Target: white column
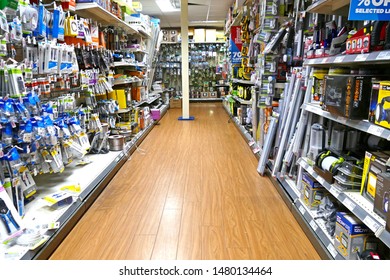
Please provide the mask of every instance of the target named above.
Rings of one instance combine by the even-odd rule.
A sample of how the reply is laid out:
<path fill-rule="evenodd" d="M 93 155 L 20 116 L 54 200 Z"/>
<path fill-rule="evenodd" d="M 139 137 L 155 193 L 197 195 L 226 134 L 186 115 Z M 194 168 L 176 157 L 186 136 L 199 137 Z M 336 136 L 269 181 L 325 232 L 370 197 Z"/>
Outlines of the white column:
<path fill-rule="evenodd" d="M 182 66 L 182 98 L 183 96 L 182 103 L 182 119 L 189 119 L 189 68 L 188 35 L 188 0 L 181 0 L 181 44 Z"/>

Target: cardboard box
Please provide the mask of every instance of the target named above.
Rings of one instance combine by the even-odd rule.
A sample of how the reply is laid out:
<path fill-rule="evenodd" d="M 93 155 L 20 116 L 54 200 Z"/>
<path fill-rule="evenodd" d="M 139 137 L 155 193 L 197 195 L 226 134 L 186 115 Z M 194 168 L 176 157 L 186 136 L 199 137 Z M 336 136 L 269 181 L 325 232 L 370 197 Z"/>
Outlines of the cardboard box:
<path fill-rule="evenodd" d="M 182 99 L 176 99 L 172 98 L 171 100 L 170 98 L 170 109 L 179 108 L 179 109 L 182 108 Z"/>
<path fill-rule="evenodd" d="M 205 33 L 206 42 L 216 42 L 217 38 L 216 29 L 206 29 L 206 35 Z"/>
<path fill-rule="evenodd" d="M 324 78 L 324 99 L 323 108 L 334 115 L 340 116 L 352 119 L 366 119 L 368 114 L 369 109 L 370 95 L 366 92 L 370 92 L 372 87 L 372 76 L 341 75 L 326 75 Z"/>
<path fill-rule="evenodd" d="M 336 215 L 336 223 L 334 243 L 335 248 L 345 259 L 352 260 L 357 260 L 357 252 L 362 252 L 368 248 L 377 247 L 378 242 L 373 234 L 368 227 L 364 224 L 352 214 L 344 212 L 338 212 Z M 372 244 L 376 244 L 373 247 Z"/>
<path fill-rule="evenodd" d="M 390 173 L 379 173 L 377 177 L 376 189 L 375 193 L 374 204 L 374 212 L 375 212 L 385 220 L 386 220 L 388 214 L 388 210 L 390 197 Z"/>
<path fill-rule="evenodd" d="M 379 83 L 379 89 L 377 93 L 377 96 L 375 96 L 375 91 L 372 92 L 370 108 L 371 110 L 374 105 L 375 107 L 375 115 L 374 120 L 375 124 L 382 126 L 386 128 L 390 128 L 390 81 L 382 81 L 380 82 Z"/>
<path fill-rule="evenodd" d="M 365 155 L 363 172 L 362 177 L 361 194 L 365 197 L 371 202 L 374 202 L 375 196 L 376 191 L 377 177 L 379 173 L 386 172 L 390 171 L 390 167 L 386 166 L 386 163 L 390 156 L 389 153 L 385 151 L 381 152 L 372 152 L 366 151 Z"/>
<path fill-rule="evenodd" d="M 205 42 L 206 34 L 206 33 L 205 29 L 194 29 L 194 42 Z"/>
<path fill-rule="evenodd" d="M 303 186 L 301 197 L 306 206 L 308 206 L 310 210 L 311 209 L 316 209 L 320 205 L 322 198 L 329 194 L 329 192 L 308 173 L 304 172 L 302 176 L 302 188 Z"/>

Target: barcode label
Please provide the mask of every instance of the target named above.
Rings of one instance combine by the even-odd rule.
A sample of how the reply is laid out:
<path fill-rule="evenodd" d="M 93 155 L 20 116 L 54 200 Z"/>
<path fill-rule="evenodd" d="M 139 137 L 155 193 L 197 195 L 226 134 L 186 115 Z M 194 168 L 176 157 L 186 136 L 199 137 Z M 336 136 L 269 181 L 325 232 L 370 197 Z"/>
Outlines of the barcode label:
<path fill-rule="evenodd" d="M 255 154 L 260 152 L 260 148 L 256 147 L 258 148 L 253 149 L 253 153 Z"/>
<path fill-rule="evenodd" d="M 334 259 L 337 255 L 337 252 L 332 243 L 329 243 L 327 247 L 328 250 Z"/>
<path fill-rule="evenodd" d="M 251 148 L 255 143 L 255 141 L 253 140 L 248 143 Z"/>
<path fill-rule="evenodd" d="M 299 207 L 299 211 L 300 211 L 303 216 L 306 212 L 305 208 L 301 205 Z"/>
<path fill-rule="evenodd" d="M 363 221 L 363 223 L 367 225 L 373 232 L 376 232 L 380 227 L 380 225 L 369 216 L 366 216 Z"/>
<path fill-rule="evenodd" d="M 353 211 L 354 210 L 356 206 L 355 203 L 352 202 L 349 198 L 345 198 L 343 202 L 344 205 L 351 211 Z"/>
<path fill-rule="evenodd" d="M 327 63 L 329 58 L 325 58 L 321 60 L 323 61 L 320 63 Z"/>
<path fill-rule="evenodd" d="M 314 220 L 311 220 L 309 224 L 310 224 L 311 228 L 315 231 L 318 229 L 318 226 Z"/>
<path fill-rule="evenodd" d="M 340 57 L 336 57 L 334 61 L 335 63 L 339 63 L 343 62 L 343 61 L 345 57 L 343 56 L 338 56 Z"/>

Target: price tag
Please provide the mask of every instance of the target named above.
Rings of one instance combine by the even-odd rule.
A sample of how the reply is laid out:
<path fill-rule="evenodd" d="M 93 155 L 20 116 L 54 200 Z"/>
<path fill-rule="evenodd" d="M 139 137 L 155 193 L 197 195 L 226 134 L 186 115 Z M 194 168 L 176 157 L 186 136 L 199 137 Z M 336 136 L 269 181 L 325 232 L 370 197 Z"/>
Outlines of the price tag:
<path fill-rule="evenodd" d="M 371 125 L 367 131 L 368 133 L 373 134 L 379 136 L 383 135 L 381 134 L 386 130 L 383 128 L 375 125 Z"/>
<path fill-rule="evenodd" d="M 355 203 L 352 202 L 349 198 L 345 198 L 343 202 L 344 205 L 351 211 L 353 211 L 354 210 L 356 206 Z"/>
<path fill-rule="evenodd" d="M 355 61 L 357 62 L 366 61 L 369 55 L 370 54 L 360 54 L 356 56 Z"/>
<path fill-rule="evenodd" d="M 325 183 L 325 179 L 319 176 L 318 175 L 317 181 L 322 185 L 326 184 Z"/>
<path fill-rule="evenodd" d="M 260 148 L 256 147 L 253 151 L 254 155 L 255 154 L 260 152 Z"/>
<path fill-rule="evenodd" d="M 330 58 L 326 58 L 322 59 L 321 63 L 327 63 L 329 59 Z"/>
<path fill-rule="evenodd" d="M 306 209 L 301 205 L 299 206 L 299 210 L 303 216 L 306 212 Z"/>
<path fill-rule="evenodd" d="M 383 51 L 381 52 L 380 52 L 376 58 L 376 60 L 386 60 L 390 59 L 390 51 Z"/>
<path fill-rule="evenodd" d="M 321 108 L 317 106 L 312 106 L 311 109 L 312 112 L 318 115 L 321 115 L 322 111 L 323 112 Z"/>
<path fill-rule="evenodd" d="M 367 225 L 374 233 L 380 228 L 380 225 L 369 216 L 366 216 L 363 221 L 363 223 Z"/>
<path fill-rule="evenodd" d="M 343 56 L 339 56 L 337 57 L 336 57 L 334 61 L 335 63 L 339 63 L 343 62 L 343 61 L 345 57 Z"/>
<path fill-rule="evenodd" d="M 339 116 L 337 118 L 337 122 L 338 122 L 345 125 L 347 122 L 349 120 L 343 117 Z"/>
<path fill-rule="evenodd" d="M 327 247 L 327 248 L 329 252 L 332 256 L 334 259 L 337 255 L 337 252 L 332 243 L 329 243 Z"/>
<path fill-rule="evenodd" d="M 251 148 L 255 143 L 255 141 L 253 140 L 248 143 Z"/>
<path fill-rule="evenodd" d="M 310 224 L 311 228 L 315 231 L 318 229 L 318 226 L 314 220 L 311 220 L 309 224 Z"/>
<path fill-rule="evenodd" d="M 340 196 L 340 191 L 337 187 L 333 186 L 331 186 L 330 191 L 331 194 L 336 198 L 338 198 L 339 194 Z"/>

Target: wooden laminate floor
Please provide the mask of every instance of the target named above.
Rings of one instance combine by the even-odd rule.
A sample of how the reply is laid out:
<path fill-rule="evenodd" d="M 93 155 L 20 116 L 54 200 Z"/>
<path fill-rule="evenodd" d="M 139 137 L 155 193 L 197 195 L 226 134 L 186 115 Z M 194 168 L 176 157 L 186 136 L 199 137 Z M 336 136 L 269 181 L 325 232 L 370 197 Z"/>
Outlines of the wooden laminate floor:
<path fill-rule="evenodd" d="M 238 260 L 255 259 L 321 259 L 268 178 L 259 176 L 256 170 L 257 160 L 233 123 L 228 122 L 229 117 L 224 110 L 221 103 L 190 104 L 190 114 L 196 117 L 195 121 L 177 121 L 182 110 L 172 108 L 151 132 L 137 150 L 120 170 L 95 202 L 53 254 L 50 259 L 82 259 L 105 260 L 123 259 L 154 260 L 209 260 L 232 259 Z"/>

